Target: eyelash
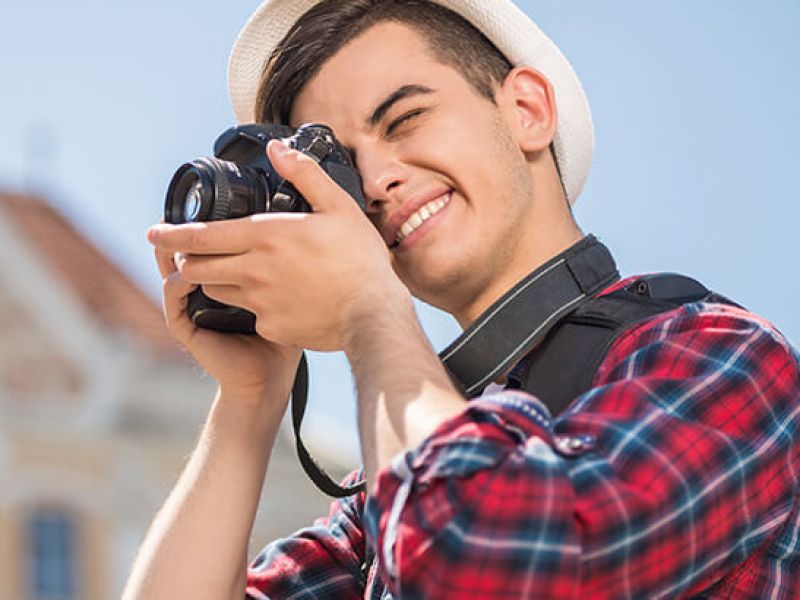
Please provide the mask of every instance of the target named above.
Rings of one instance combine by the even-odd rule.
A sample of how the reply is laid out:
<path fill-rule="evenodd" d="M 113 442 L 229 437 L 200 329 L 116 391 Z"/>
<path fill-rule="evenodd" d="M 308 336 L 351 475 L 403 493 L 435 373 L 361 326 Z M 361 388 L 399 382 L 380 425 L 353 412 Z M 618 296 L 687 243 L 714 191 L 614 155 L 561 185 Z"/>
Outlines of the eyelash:
<path fill-rule="evenodd" d="M 425 109 L 415 109 L 401 116 L 389 124 L 386 130 L 386 137 L 390 136 L 399 126 L 412 119 L 423 114 Z"/>

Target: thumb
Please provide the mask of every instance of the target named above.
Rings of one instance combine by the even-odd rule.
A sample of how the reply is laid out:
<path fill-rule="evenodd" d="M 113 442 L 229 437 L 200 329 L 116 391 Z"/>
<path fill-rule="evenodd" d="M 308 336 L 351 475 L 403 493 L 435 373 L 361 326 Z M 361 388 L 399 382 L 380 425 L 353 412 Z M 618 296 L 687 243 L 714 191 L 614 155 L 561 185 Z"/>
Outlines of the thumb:
<path fill-rule="evenodd" d="M 290 182 L 308 202 L 315 212 L 326 212 L 339 209 L 343 206 L 356 206 L 349 196 L 322 168 L 313 158 L 301 152 L 290 148 L 280 140 L 271 140 L 267 147 L 268 158 L 280 176 Z"/>

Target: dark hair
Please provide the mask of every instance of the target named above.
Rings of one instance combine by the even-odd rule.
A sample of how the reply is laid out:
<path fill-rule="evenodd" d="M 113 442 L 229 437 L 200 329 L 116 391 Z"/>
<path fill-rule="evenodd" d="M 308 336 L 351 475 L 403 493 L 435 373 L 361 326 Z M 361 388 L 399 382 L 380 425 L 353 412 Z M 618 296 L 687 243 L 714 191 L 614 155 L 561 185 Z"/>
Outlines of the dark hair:
<path fill-rule="evenodd" d="M 258 121 L 288 124 L 294 100 L 308 81 L 315 76 L 325 61 L 332 56 L 347 43 L 376 23 L 390 21 L 406 24 L 415 28 L 426 40 L 437 59 L 459 71 L 477 92 L 493 101 L 494 95 L 493 84 L 501 82 L 512 68 L 511 63 L 487 38 L 464 18 L 450 10 L 426 0 L 323 0 L 300 18 L 276 47 L 265 64 L 256 101 L 255 116 Z"/>

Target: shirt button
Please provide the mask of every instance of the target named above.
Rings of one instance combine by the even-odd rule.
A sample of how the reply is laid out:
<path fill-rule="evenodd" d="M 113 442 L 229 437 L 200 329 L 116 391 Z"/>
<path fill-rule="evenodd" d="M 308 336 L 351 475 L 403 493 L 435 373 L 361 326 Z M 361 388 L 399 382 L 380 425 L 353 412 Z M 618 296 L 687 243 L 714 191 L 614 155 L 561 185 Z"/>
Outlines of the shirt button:
<path fill-rule="evenodd" d="M 594 437 L 585 435 L 583 436 L 556 436 L 555 441 L 556 450 L 561 454 L 568 457 L 578 456 L 590 450 L 594 444 Z"/>

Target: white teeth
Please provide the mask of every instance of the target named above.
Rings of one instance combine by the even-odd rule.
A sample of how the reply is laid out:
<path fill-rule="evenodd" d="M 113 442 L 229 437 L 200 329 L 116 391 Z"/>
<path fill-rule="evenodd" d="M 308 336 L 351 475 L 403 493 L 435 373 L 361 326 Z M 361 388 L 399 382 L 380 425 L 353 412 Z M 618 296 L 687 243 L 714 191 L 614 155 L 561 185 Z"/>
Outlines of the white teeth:
<path fill-rule="evenodd" d="M 451 197 L 449 191 L 447 194 L 435 200 L 429 202 L 410 216 L 401 227 L 397 235 L 396 242 L 400 243 L 427 220 L 446 206 L 449 202 Z"/>

